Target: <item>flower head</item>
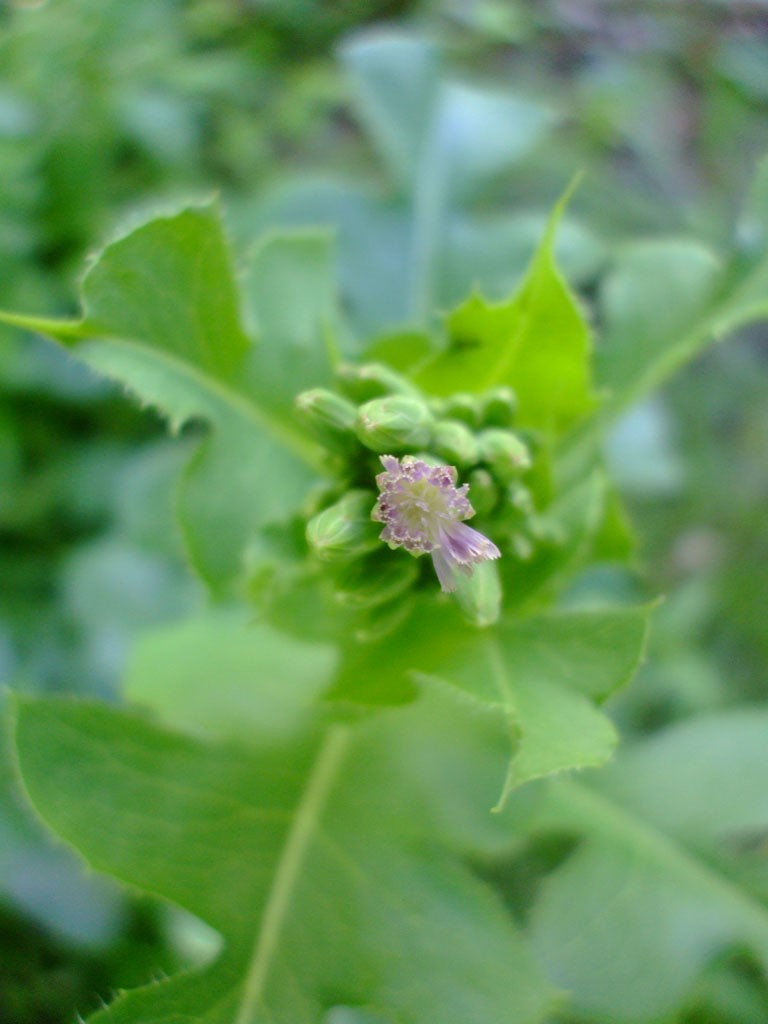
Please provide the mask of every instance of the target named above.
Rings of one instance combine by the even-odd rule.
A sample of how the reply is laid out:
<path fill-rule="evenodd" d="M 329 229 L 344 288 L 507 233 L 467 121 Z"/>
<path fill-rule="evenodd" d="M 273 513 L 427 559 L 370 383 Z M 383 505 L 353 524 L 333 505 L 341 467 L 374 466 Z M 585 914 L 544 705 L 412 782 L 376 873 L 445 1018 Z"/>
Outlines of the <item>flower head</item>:
<path fill-rule="evenodd" d="M 475 514 L 467 496 L 468 484 L 456 488 L 457 470 L 452 466 L 432 466 L 412 456 L 406 456 L 401 460 L 391 455 L 381 455 L 381 461 L 386 471 L 375 477 L 381 493 L 371 514 L 372 520 L 385 524 L 380 536 L 392 548 L 402 547 L 414 555 L 430 553 L 443 592 L 456 590 L 455 571 L 471 576 L 474 566 L 483 561 L 501 557 L 498 549 L 487 537 L 462 522 Z"/>

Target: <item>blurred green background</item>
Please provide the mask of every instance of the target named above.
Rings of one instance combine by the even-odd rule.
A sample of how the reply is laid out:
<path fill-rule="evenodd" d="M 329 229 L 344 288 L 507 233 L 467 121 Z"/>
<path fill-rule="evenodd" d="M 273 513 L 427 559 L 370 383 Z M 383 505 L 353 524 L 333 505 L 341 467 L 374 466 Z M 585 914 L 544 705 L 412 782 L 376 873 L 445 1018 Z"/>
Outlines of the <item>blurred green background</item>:
<path fill-rule="evenodd" d="M 504 295 L 522 271 L 554 201 L 577 170 L 585 172 L 560 233 L 560 261 L 591 310 L 599 336 L 601 309 L 589 304 L 615 253 L 653 262 L 653 240 L 679 238 L 681 261 L 735 237 L 745 251 L 765 243 L 768 171 L 749 193 L 760 156 L 768 151 L 768 2 L 575 0 L 339 0 L 333 4 L 304 0 L 19 0 L 0 6 L 0 306 L 44 314 L 75 314 L 76 279 L 90 252 L 124 221 L 187 198 L 220 192 L 233 241 L 244 252 L 262 230 L 274 225 L 329 224 L 337 229 L 342 301 L 354 328 L 373 336 L 418 325 L 431 305 L 446 309 L 477 283 L 492 296 Z M 172 478 L 185 457 L 185 440 L 167 441 L 161 423 L 47 344 L 2 328 L 0 341 L 0 680 L 17 690 L 74 691 L 113 699 L 134 638 L 146 628 L 181 618 L 202 604 L 202 592 L 185 568 L 172 514 Z M 768 631 L 765 627 L 766 500 L 768 496 L 768 331 L 760 327 L 705 353 L 653 399 L 634 408 L 615 430 L 606 451 L 640 539 L 635 572 L 602 566 L 579 584 L 621 597 L 664 594 L 647 667 L 613 708 L 625 734 L 647 731 L 702 711 L 766 698 Z M 87 1012 L 116 989 L 195 956 L 208 940 L 194 925 L 83 874 L 69 853 L 47 841 L 23 809 L 6 770 L 0 813 L 0 1017 L 4 1024 L 53 1024 Z M 403 79 L 434 67 L 456 112 L 457 152 L 479 165 L 503 155 L 506 171 L 479 193 L 465 187 L 471 167 L 403 169 L 397 142 L 383 134 L 358 58 L 383 39 L 401 50 Z M 747 962 L 736 962 L 727 976 L 711 972 L 679 1021 L 738 1022 L 743 999 L 768 1008 L 768 995 Z M 441 219 L 413 248 L 413 223 Z M 442 187 L 439 208 L 429 202 L 435 181 Z"/>

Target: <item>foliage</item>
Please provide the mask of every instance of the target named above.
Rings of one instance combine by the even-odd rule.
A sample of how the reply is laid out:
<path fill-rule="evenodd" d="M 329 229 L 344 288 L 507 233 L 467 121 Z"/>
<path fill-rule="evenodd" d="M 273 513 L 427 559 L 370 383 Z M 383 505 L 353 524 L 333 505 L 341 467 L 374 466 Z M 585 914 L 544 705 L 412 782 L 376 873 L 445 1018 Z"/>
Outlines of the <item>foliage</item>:
<path fill-rule="evenodd" d="M 261 20 L 230 11 L 212 44 L 216 5 L 136 5 L 130 17 L 79 1 L 100 45 L 69 70 L 75 125 L 41 139 L 38 171 L 48 197 L 73 178 L 77 151 L 100 192 L 64 188 L 43 232 L 48 269 L 8 279 L 5 305 L 71 308 L 58 277 L 134 188 L 164 201 L 132 216 L 86 266 L 79 316 L 2 314 L 10 334 L 1 360 L 12 400 L 1 422 L 0 478 L 14 498 L 0 512 L 27 604 L 9 597 L 0 627 L 22 636 L 27 651 L 8 645 L 15 778 L 43 823 L 98 872 L 153 896 L 151 964 L 130 956 L 92 987 L 125 989 L 92 1021 L 507 1021 L 761 1021 L 766 1013 L 765 763 L 761 619 L 754 609 L 755 571 L 712 562 L 712 531 L 666 558 L 673 534 L 695 529 L 698 514 L 737 530 L 737 550 L 756 536 L 754 484 L 733 468 L 727 513 L 707 485 L 709 440 L 697 435 L 684 454 L 698 472 L 691 492 L 667 433 L 668 405 L 646 399 L 693 357 L 753 384 L 752 365 L 708 346 L 768 314 L 764 165 L 732 237 L 701 187 L 690 217 L 700 232 L 614 243 L 588 178 L 548 216 L 509 208 L 508 184 L 550 201 L 624 114 L 642 121 L 642 62 L 599 53 L 591 73 L 619 77 L 623 106 L 576 64 L 581 135 L 569 134 L 557 89 L 534 89 L 524 66 L 515 92 L 458 80 L 438 43 L 408 28 L 347 38 L 340 54 L 360 133 L 333 120 L 343 87 L 321 49 L 346 23 L 343 11 L 318 23 L 309 61 L 287 60 L 305 31 L 303 5 L 271 5 Z M 474 522 L 503 551 L 442 595 L 428 560 L 384 547 L 371 521 L 379 453 L 391 450 L 457 464 L 478 513 Z M 499 57 L 540 26 L 525 4 L 442 5 L 440 31 L 469 33 L 465 64 Z M 258 154 L 273 162 L 288 139 L 329 153 L 325 180 L 289 175 L 253 194 L 248 176 L 259 161 L 243 142 L 242 97 L 258 83 L 266 87 Z M 49 54 L 77 36 L 66 14 L 11 39 L 16 109 L 48 104 Z M 96 883 L 62 913 L 72 941 L 117 949 L 122 899 Z M 691 559 L 705 570 L 656 606 L 630 569 L 637 554 L 627 504 L 652 542 L 658 588 Z M 730 602 L 720 662 L 745 649 L 752 659 L 739 685 L 754 706 L 734 710 L 708 638 L 720 601 Z M 760 75 L 738 72 L 731 37 L 707 55 L 719 76 L 706 101 L 760 87 Z M 639 166 L 680 185 L 654 133 L 625 125 Z M 130 50 L 154 26 L 144 65 L 126 59 L 103 94 L 88 91 L 104 53 Z M 18 811 L 8 812 L 10 892 L 36 842 Z M 723 423 L 708 384 L 667 388 L 664 401 Z M 220 82 L 213 145 L 188 100 L 199 79 Z M 26 427 L 27 389 L 40 380 L 47 415 L 69 415 L 67 431 Z M 225 201 L 169 202 L 167 195 L 229 177 Z M 761 396 L 756 386 L 738 428 L 759 451 Z M 640 186 L 620 209 L 630 227 L 649 203 Z M 620 694 L 646 657 L 649 618 L 657 622 L 641 683 Z M 49 688 L 80 689 L 90 700 L 23 694 Z M 663 99 L 677 88 L 673 74 L 653 80 Z M 115 174 L 126 138 L 134 157 Z M 675 207 L 662 196 L 650 220 Z M 34 201 L 23 216 L 43 223 Z M 27 905 L 45 919 L 40 896 Z M 30 332 L 59 341 L 47 349 Z"/>

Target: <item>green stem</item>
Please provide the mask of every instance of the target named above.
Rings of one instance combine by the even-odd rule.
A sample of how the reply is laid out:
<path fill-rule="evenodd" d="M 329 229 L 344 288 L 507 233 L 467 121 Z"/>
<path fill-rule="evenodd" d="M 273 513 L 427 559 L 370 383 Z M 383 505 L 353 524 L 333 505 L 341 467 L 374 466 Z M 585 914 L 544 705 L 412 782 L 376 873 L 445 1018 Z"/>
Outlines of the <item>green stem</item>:
<path fill-rule="evenodd" d="M 21 314 L 0 310 L 0 322 L 29 331 L 46 335 L 59 339 L 70 338 L 78 339 L 87 337 L 89 333 L 82 320 L 65 320 Z"/>
<path fill-rule="evenodd" d="M 321 746 L 299 803 L 280 858 L 255 942 L 246 977 L 241 1001 L 233 1024 L 251 1024 L 264 995 L 269 973 L 306 855 L 326 804 L 351 736 L 349 727 L 337 725 L 330 728 Z"/>
<path fill-rule="evenodd" d="M 445 179 L 444 169 L 440 163 L 439 143 L 436 137 L 437 129 L 434 125 L 430 135 L 425 142 L 416 176 L 413 197 L 413 220 L 410 313 L 418 327 L 426 327 L 433 308 L 434 275 L 438 236 L 441 225 L 444 201 Z"/>

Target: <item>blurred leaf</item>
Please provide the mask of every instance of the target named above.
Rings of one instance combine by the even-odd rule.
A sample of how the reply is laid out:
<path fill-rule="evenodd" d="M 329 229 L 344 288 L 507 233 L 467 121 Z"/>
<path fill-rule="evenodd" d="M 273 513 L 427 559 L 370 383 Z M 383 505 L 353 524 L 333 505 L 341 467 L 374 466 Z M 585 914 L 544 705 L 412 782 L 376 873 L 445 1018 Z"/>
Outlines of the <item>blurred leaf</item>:
<path fill-rule="evenodd" d="M 439 285 L 440 305 L 453 307 L 459 304 L 473 291 L 478 291 L 493 301 L 501 300 L 510 293 L 523 274 L 547 229 L 547 214 L 526 212 L 508 215 L 499 210 L 481 215 L 454 218 L 447 228 Z M 605 258 L 604 248 L 597 237 L 582 223 L 564 217 L 558 226 L 554 247 L 556 265 L 561 267 L 567 280 L 576 285 L 594 279 Z"/>
<path fill-rule="evenodd" d="M 457 205 L 475 195 L 532 150 L 555 119 L 551 111 L 539 102 L 505 94 L 498 94 L 443 79 L 438 51 L 433 44 L 394 32 L 379 31 L 354 38 L 343 47 L 342 56 L 347 67 L 364 124 L 370 132 L 411 211 L 408 242 L 407 308 L 411 325 L 424 326 L 429 322 L 439 289 L 440 261 L 448 223 Z M 398 321 L 391 321 L 381 326 L 391 329 Z"/>
<path fill-rule="evenodd" d="M 746 198 L 739 221 L 737 231 L 738 242 L 751 254 L 758 255 L 768 249 L 768 154 L 758 162 L 751 188 Z"/>
<path fill-rule="evenodd" d="M 362 338 L 403 326 L 408 320 L 409 283 L 411 274 L 409 213 L 403 202 L 382 197 L 377 189 L 356 179 L 341 177 L 333 179 L 308 176 L 301 178 L 282 178 L 255 203 L 236 210 L 235 227 L 245 244 L 263 230 L 305 229 L 307 225 L 333 227 L 337 237 L 340 283 L 345 313 L 355 325 Z"/>
<path fill-rule="evenodd" d="M 307 724 L 310 710 L 332 675 L 336 653 L 331 647 L 303 642 L 280 633 L 266 624 L 248 622 L 243 614 L 221 613 L 189 618 L 184 622 L 143 635 L 135 646 L 124 683 L 124 692 L 131 701 L 152 708 L 169 725 L 210 736 L 232 736 L 267 746 L 278 744 Z"/>
<path fill-rule="evenodd" d="M 516 162 L 537 144 L 553 120 L 553 113 L 541 103 L 502 93 L 495 93 L 444 79 L 439 52 L 432 43 L 396 32 L 379 31 L 351 39 L 341 52 L 350 76 L 362 117 L 400 186 L 417 196 L 429 178 L 434 189 L 456 198 L 469 196 Z"/>
<path fill-rule="evenodd" d="M 634 556 L 636 544 L 636 539 L 619 491 L 615 486 L 607 485 L 602 518 L 591 543 L 591 561 L 627 562 Z"/>
<path fill-rule="evenodd" d="M 240 573 L 243 549 L 258 526 L 291 512 L 303 496 L 317 454 L 284 409 L 267 408 L 265 396 L 274 393 L 274 359 L 259 364 L 259 352 L 285 339 L 267 337 L 254 351 L 239 324 L 238 300 L 228 247 L 215 208 L 192 207 L 173 216 L 154 219 L 107 246 L 90 268 L 83 282 L 84 320 L 76 324 L 7 315 L 6 321 L 58 337 L 92 368 L 122 383 L 143 402 L 159 407 L 175 430 L 190 419 L 202 418 L 215 428 L 199 447 L 185 474 L 180 499 L 185 538 L 194 566 L 214 589 L 225 590 Z"/>
<path fill-rule="evenodd" d="M 351 78 L 355 98 L 365 124 L 395 180 L 407 190 L 412 190 L 422 167 L 422 148 L 428 138 L 439 87 L 440 59 L 437 47 L 424 41 L 401 34 L 379 32 L 348 41 L 342 49 L 341 56 Z"/>
<path fill-rule="evenodd" d="M 176 514 L 176 482 L 184 464 L 189 459 L 189 446 L 177 441 L 163 438 L 148 445 L 133 448 L 130 455 L 119 468 L 119 475 L 110 495 L 114 507 L 113 511 L 119 531 L 145 552 L 182 558 L 183 550 Z"/>
<path fill-rule="evenodd" d="M 595 353 L 597 386 L 606 390 L 608 399 L 615 406 L 627 404 L 652 388 L 694 354 L 710 331 L 706 317 L 722 278 L 722 266 L 711 250 L 697 242 L 674 239 L 661 241 L 641 241 L 628 246 L 622 251 L 602 284 L 600 303 L 605 335 Z"/>
<path fill-rule="evenodd" d="M 336 279 L 335 268 L 335 246 L 330 231 L 307 230 L 270 235 L 256 248 L 249 260 L 246 272 L 240 279 L 247 314 L 253 319 L 254 334 L 262 340 L 256 350 L 258 379 L 264 377 L 265 385 L 259 395 L 265 405 L 279 409 L 290 407 L 294 398 L 301 390 L 330 382 L 331 353 L 337 354 L 339 341 L 335 334 L 338 318 L 335 306 Z"/>
<path fill-rule="evenodd" d="M 742 327 L 756 321 L 768 320 L 768 254 L 764 249 L 758 258 L 748 264 L 745 268 L 739 267 L 730 275 L 729 287 L 720 300 L 718 305 L 711 315 L 711 329 L 716 339 L 719 340 Z"/>
<path fill-rule="evenodd" d="M 162 730 L 123 712 L 80 703 L 19 701 L 16 733 L 20 766 L 31 801 L 55 831 L 78 848 L 93 866 L 181 905 L 223 933 L 225 950 L 212 964 L 125 994 L 91 1020 L 143 1024 L 184 1017 L 224 1023 L 265 1021 L 312 1024 L 332 1006 L 364 1007 L 422 1024 L 493 1020 L 530 1024 L 544 1019 L 553 995 L 497 901 L 454 854 L 414 842 L 423 825 L 402 803 L 385 795 L 412 781 L 401 778 L 385 744 L 337 725 L 319 744 L 280 750 L 276 756 L 194 741 Z M 376 789 L 368 794 L 365 780 L 372 776 Z"/>
<path fill-rule="evenodd" d="M 603 282 L 600 300 L 605 335 L 596 353 L 596 377 L 598 386 L 606 390 L 608 401 L 607 411 L 612 414 L 659 386 L 669 376 L 709 344 L 754 321 L 768 318 L 768 258 L 761 246 L 745 260 L 738 259 L 725 267 L 710 249 L 700 243 L 682 239 L 637 242 L 626 247 Z"/>
<path fill-rule="evenodd" d="M 624 495 L 642 498 L 671 496 L 679 493 L 685 482 L 686 467 L 672 434 L 672 425 L 668 411 L 659 399 L 650 399 L 638 403 L 625 412 L 613 427 L 604 444 L 607 464 L 613 478 Z"/>
<path fill-rule="evenodd" d="M 567 197 L 554 210 L 545 234 L 522 283 L 513 297 L 504 303 L 491 304 L 476 293 L 448 317 L 449 346 L 417 373 L 416 380 L 429 392 L 443 395 L 459 390 L 481 391 L 498 384 L 508 384 L 518 395 L 520 425 L 561 432 L 592 408 L 589 331 L 574 299 L 556 267 L 553 252 L 555 234 Z"/>
<path fill-rule="evenodd" d="M 768 792 L 763 782 L 768 775 L 768 717 L 763 709 L 750 709 L 694 720 L 638 743 L 621 755 L 616 764 L 582 782 L 567 780 L 553 784 L 542 812 L 541 826 L 585 835 L 585 843 L 546 881 L 532 918 L 535 946 L 558 982 L 572 990 L 577 1009 L 615 1021 L 656 1021 L 675 1010 L 704 966 L 733 946 L 746 947 L 768 968 L 768 891 L 756 896 L 744 879 L 742 840 L 768 827 Z"/>
<path fill-rule="evenodd" d="M 542 139 L 555 120 L 553 112 L 541 103 L 507 93 L 496 93 L 452 82 L 445 82 L 441 90 L 434 144 L 439 154 L 440 165 L 447 178 L 446 192 L 455 202 L 470 199 L 490 182 L 524 158 Z"/>
<path fill-rule="evenodd" d="M 60 573 L 61 601 L 70 623 L 76 626 L 89 676 L 103 690 L 112 692 L 122 672 L 128 652 L 137 635 L 145 628 L 175 619 L 190 612 L 199 600 L 198 588 L 190 574 L 173 560 L 153 556 L 118 538 L 103 537 L 74 547 L 64 560 Z M 81 678 L 78 684 L 82 690 L 89 684 Z"/>
<path fill-rule="evenodd" d="M 715 70 L 754 101 L 761 103 L 768 101 L 768 43 L 756 35 L 751 38 L 726 37 L 722 42 L 715 56 Z"/>
<path fill-rule="evenodd" d="M 593 462 L 585 469 L 580 478 L 561 490 L 547 507 L 545 516 L 546 532 L 536 545 L 530 557 L 523 561 L 509 558 L 501 560 L 500 566 L 506 603 L 509 607 L 527 610 L 551 603 L 563 586 L 591 555 L 593 544 L 604 520 L 610 493 L 604 473 L 595 470 Z"/>

